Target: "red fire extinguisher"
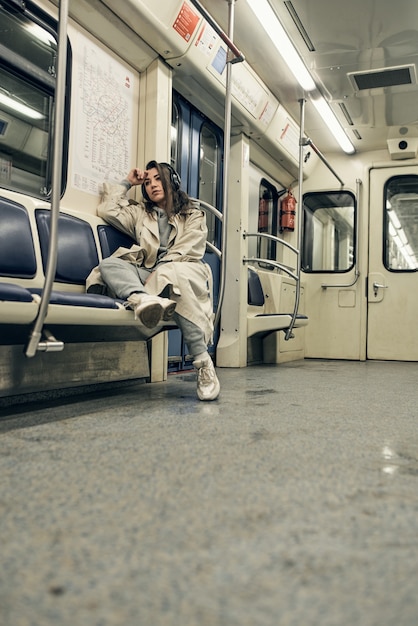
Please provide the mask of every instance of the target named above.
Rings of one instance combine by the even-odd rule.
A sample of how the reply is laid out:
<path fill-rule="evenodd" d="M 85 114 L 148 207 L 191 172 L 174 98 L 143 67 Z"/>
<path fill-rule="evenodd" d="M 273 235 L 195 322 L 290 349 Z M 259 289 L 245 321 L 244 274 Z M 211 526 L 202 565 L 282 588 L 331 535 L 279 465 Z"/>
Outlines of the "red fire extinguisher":
<path fill-rule="evenodd" d="M 264 194 L 259 200 L 258 226 L 258 232 L 268 232 L 269 204 L 269 197 Z"/>
<path fill-rule="evenodd" d="M 280 207 L 280 231 L 294 231 L 295 227 L 296 201 L 291 189 L 287 189 L 287 195 L 282 199 Z"/>

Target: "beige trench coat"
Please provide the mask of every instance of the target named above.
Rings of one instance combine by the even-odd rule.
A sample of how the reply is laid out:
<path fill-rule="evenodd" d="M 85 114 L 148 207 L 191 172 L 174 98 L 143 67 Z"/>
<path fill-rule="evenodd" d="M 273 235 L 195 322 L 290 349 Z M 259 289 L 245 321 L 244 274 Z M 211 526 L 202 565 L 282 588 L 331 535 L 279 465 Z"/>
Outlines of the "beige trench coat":
<path fill-rule="evenodd" d="M 197 325 L 204 331 L 206 343 L 212 342 L 214 316 L 212 291 L 213 283 L 210 266 L 202 261 L 206 246 L 207 230 L 205 212 L 194 206 L 178 215 L 173 216 L 168 220 L 172 227 L 164 260 L 149 277 L 145 286 L 147 293 L 158 296 L 168 285 L 170 289 L 170 298 L 177 302 L 176 312 Z M 96 213 L 104 220 L 137 241 L 130 249 L 120 248 L 112 254 L 129 262 L 151 269 L 155 266 L 159 247 L 159 234 L 156 214 L 149 214 L 142 205 L 127 199 L 127 191 L 125 185 L 112 185 L 104 182 L 104 192 Z M 87 289 L 94 284 L 103 284 L 98 266 L 89 275 L 86 282 Z"/>

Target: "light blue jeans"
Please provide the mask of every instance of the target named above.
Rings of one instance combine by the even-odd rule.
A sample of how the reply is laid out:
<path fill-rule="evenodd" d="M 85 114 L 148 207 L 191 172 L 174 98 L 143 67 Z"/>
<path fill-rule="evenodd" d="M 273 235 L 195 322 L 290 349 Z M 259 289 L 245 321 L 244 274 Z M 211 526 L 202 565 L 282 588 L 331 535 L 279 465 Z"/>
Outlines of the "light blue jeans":
<path fill-rule="evenodd" d="M 158 265 L 151 269 L 147 269 L 128 262 L 122 259 L 115 257 L 107 257 L 101 261 L 99 268 L 103 280 L 106 284 L 113 296 L 125 300 L 134 292 L 146 292 L 144 285 L 145 281 Z M 207 345 L 205 341 L 203 331 L 195 324 L 189 320 L 175 312 L 173 318 L 182 333 L 190 354 L 194 357 L 203 353 L 207 350 Z"/>

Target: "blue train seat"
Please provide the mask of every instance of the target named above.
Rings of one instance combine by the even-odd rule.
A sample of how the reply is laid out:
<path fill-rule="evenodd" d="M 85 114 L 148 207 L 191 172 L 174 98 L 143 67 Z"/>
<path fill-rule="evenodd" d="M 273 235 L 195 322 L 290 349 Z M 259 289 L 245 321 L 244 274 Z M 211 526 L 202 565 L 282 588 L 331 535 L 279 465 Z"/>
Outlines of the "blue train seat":
<path fill-rule="evenodd" d="M 79 307 L 90 307 L 108 309 L 118 309 L 117 301 L 110 297 L 97 294 L 79 293 L 63 291 L 58 291 L 52 290 L 50 294 L 50 298 L 49 300 L 50 304 L 65 305 L 69 305 Z M 31 291 L 33 294 L 42 295 L 42 289 L 32 288 Z"/>
<path fill-rule="evenodd" d="M 18 285 L 9 283 L 0 282 L 0 301 L 15 302 L 33 302 L 33 296 L 31 292 L 27 289 Z"/>
<path fill-rule="evenodd" d="M 33 278 L 37 270 L 37 266 L 29 216 L 25 207 L 15 202 L 5 198 L 0 198 L 0 213 L 1 217 L 0 240 L 0 276 L 16 278 Z"/>
<path fill-rule="evenodd" d="M 255 306 L 264 306 L 265 300 L 263 291 L 260 279 L 256 271 L 251 268 L 248 268 L 248 304 Z"/>
<path fill-rule="evenodd" d="M 129 236 L 108 224 L 98 225 L 97 229 L 100 245 L 103 258 L 109 257 L 120 247 L 124 247 L 129 249 L 137 242 Z"/>
<path fill-rule="evenodd" d="M 76 217 L 66 214 L 60 214 L 58 222 L 58 250 L 56 274 L 55 281 L 58 282 L 83 285 L 92 268 L 99 264 L 99 259 L 92 229 L 89 223 Z M 46 268 L 50 236 L 50 211 L 45 209 L 36 209 L 35 214 L 38 231 L 44 273 Z"/>

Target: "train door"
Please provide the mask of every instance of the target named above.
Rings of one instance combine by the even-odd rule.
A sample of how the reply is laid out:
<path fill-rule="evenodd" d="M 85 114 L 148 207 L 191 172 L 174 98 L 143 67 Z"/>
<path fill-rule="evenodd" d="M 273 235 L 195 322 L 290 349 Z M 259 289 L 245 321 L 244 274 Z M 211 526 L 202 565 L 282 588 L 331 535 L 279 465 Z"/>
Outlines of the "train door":
<path fill-rule="evenodd" d="M 348 190 L 308 191 L 303 198 L 301 258 L 302 280 L 304 291 L 305 314 L 309 317 L 309 323 L 305 330 L 305 357 L 312 358 L 360 359 L 365 357 L 364 344 L 364 332 L 361 331 L 362 313 L 364 306 L 364 291 L 359 278 L 357 246 L 357 202 L 354 193 Z"/>
<path fill-rule="evenodd" d="M 371 169 L 370 176 L 369 268 L 367 293 L 368 303 L 367 356 L 370 359 L 413 361 L 418 360 L 418 176 L 418 166 L 407 166 L 396 168 Z"/>
<path fill-rule="evenodd" d="M 223 140 L 223 131 L 207 118 L 175 91 L 173 95 L 172 120 L 171 165 L 179 172 L 182 182 L 182 187 L 190 196 L 198 198 L 222 211 Z M 182 341 L 180 330 L 170 331 L 169 342 L 169 366 L 170 370 L 183 369 L 190 359 L 186 352 L 186 347 Z M 217 305 L 217 295 L 219 291 L 220 269 L 220 262 L 214 253 L 208 251 L 205 256 L 205 261 L 211 266 L 214 282 L 213 289 L 215 310 Z M 219 221 L 212 215 L 207 212 L 208 240 L 219 248 L 221 247 L 221 230 Z M 210 347 L 209 352 L 214 351 L 214 347 Z"/>

